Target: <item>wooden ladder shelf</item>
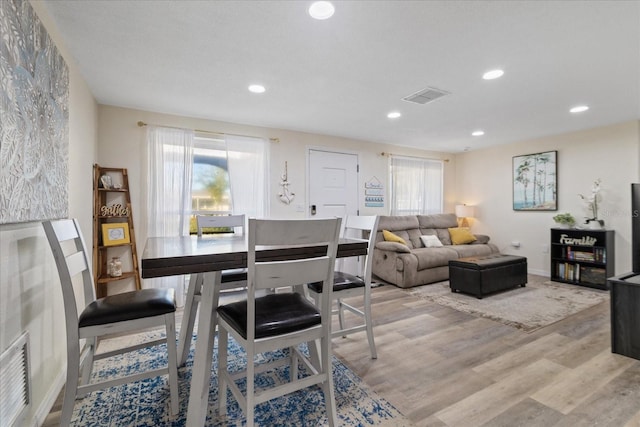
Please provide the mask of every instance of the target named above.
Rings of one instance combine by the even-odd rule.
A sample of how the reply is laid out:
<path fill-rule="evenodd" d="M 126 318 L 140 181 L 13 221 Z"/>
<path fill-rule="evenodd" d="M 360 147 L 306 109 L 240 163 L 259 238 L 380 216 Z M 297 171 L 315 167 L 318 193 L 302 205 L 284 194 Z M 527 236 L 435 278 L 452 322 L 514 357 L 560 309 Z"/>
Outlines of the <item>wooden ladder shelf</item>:
<path fill-rule="evenodd" d="M 126 280 L 132 281 L 137 290 L 141 289 L 141 285 L 132 212 L 127 169 L 123 168 L 100 167 L 98 164 L 94 164 L 93 253 L 93 270 L 96 295 L 100 298 L 109 294 L 108 289 L 110 284 Z M 122 264 L 122 275 L 114 277 L 109 270 L 109 263 L 112 257 L 120 257 Z"/>

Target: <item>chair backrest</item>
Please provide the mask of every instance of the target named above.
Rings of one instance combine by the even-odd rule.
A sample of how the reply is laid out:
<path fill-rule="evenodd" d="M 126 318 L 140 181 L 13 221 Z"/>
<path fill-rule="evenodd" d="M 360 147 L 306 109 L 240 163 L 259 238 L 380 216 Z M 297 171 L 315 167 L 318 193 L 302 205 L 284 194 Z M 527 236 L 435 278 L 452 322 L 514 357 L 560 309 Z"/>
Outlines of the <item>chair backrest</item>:
<path fill-rule="evenodd" d="M 346 216 L 342 237 L 358 240 L 366 241 L 368 245 L 367 256 L 360 257 L 359 274 L 364 281 L 369 284 L 371 282 L 373 251 L 374 248 L 379 217 L 377 215 L 373 216 Z"/>
<path fill-rule="evenodd" d="M 323 322 L 330 322 L 331 303 L 331 293 L 333 285 L 333 277 L 339 237 L 341 219 L 279 220 L 261 220 L 250 218 L 249 223 L 247 264 L 248 268 L 248 313 L 255 315 L 254 303 L 256 290 L 289 286 L 306 285 L 308 283 L 323 282 L 322 309 Z M 277 260 L 266 260 L 256 259 L 256 247 L 263 249 L 284 249 L 289 251 L 277 254 Z M 316 252 L 309 254 L 301 254 L 300 246 L 307 247 L 318 247 Z M 249 325 L 255 324 L 255 318 L 248 318 Z"/>
<path fill-rule="evenodd" d="M 86 246 L 77 219 L 63 219 L 65 220 L 47 221 L 43 222 L 43 226 L 56 263 L 62 289 L 63 301 L 66 321 L 67 339 L 69 343 L 77 342 L 78 336 L 78 320 L 79 314 L 73 284 L 75 276 L 81 277 L 83 286 L 85 307 L 96 299 L 92 272 L 87 256 Z"/>
<path fill-rule="evenodd" d="M 236 232 L 236 228 L 240 228 L 240 232 L 244 234 L 245 222 L 245 214 L 239 215 L 227 215 L 223 216 L 203 215 L 196 215 L 197 229 L 197 233 L 198 237 L 202 237 L 202 228 L 234 228 L 234 232 Z"/>

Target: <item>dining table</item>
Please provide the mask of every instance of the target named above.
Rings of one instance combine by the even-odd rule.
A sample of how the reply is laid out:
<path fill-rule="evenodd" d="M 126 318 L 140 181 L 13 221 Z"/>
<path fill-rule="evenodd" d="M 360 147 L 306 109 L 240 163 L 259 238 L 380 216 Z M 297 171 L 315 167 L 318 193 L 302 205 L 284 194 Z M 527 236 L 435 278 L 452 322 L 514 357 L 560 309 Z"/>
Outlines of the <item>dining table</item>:
<path fill-rule="evenodd" d="M 166 237 L 151 237 L 147 239 L 141 261 L 141 274 L 143 279 L 200 273 L 204 276 L 198 320 L 198 328 L 189 397 L 186 426 L 204 426 L 206 419 L 215 333 L 217 320 L 216 311 L 220 291 L 221 271 L 227 270 L 247 268 L 247 235 L 239 235 L 226 233 L 200 236 Z M 256 258 L 260 260 L 274 260 L 299 256 L 303 257 L 323 253 L 326 249 L 315 246 L 298 246 L 285 249 L 275 249 L 267 247 L 257 248 Z M 367 241 L 341 238 L 338 245 L 337 258 L 353 257 L 367 254 Z"/>

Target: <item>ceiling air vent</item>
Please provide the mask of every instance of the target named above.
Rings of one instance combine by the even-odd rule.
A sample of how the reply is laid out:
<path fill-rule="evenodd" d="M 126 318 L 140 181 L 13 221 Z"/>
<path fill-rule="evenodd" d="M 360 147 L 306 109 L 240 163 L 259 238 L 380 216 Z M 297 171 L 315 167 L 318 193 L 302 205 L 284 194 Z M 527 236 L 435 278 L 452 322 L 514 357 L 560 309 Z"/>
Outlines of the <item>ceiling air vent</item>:
<path fill-rule="evenodd" d="M 406 97 L 402 99 L 406 101 L 424 105 L 437 99 L 450 94 L 450 92 L 435 88 L 431 87 L 426 88 Z"/>

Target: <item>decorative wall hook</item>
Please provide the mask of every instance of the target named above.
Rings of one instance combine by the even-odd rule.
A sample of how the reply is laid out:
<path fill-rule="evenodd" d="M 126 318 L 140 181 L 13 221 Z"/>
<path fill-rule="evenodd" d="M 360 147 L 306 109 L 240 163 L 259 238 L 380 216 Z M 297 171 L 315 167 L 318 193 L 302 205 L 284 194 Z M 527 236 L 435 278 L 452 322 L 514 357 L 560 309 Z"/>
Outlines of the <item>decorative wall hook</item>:
<path fill-rule="evenodd" d="M 289 188 L 290 184 L 288 180 L 288 164 L 285 160 L 285 171 L 281 176 L 281 180 L 280 185 L 282 189 L 278 196 L 279 196 L 280 201 L 288 205 L 294 200 L 295 194 Z"/>

